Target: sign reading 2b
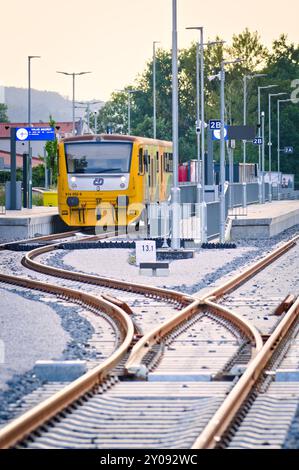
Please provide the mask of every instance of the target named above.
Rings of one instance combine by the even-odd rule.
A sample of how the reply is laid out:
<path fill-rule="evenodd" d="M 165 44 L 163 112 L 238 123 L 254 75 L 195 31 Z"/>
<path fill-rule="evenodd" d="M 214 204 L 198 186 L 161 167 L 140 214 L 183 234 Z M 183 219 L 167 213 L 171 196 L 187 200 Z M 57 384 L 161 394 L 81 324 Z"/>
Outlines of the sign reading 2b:
<path fill-rule="evenodd" d="M 137 241 L 135 242 L 136 250 L 136 264 L 139 266 L 140 263 L 149 262 L 156 262 L 156 242 L 154 241 L 142 240 L 144 241 Z"/>
<path fill-rule="evenodd" d="M 220 130 L 221 128 L 221 120 L 217 120 L 213 119 L 214 120 L 209 120 L 209 129 L 212 130 Z"/>

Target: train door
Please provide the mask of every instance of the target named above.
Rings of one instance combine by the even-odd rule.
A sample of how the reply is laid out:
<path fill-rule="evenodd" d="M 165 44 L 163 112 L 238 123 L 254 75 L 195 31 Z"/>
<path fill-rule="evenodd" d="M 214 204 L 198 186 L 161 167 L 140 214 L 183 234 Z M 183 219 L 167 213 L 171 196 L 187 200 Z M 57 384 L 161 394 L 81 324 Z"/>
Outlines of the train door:
<path fill-rule="evenodd" d="M 156 162 L 155 163 L 156 168 L 155 171 L 156 178 L 155 191 L 155 200 L 158 201 L 160 200 L 160 174 L 159 155 L 159 149 L 157 149 L 155 155 Z"/>
<path fill-rule="evenodd" d="M 164 152 L 162 152 L 163 148 L 160 152 L 160 158 L 159 162 L 160 168 L 160 200 L 162 200 L 162 202 L 165 198 L 165 184 L 164 165 Z"/>

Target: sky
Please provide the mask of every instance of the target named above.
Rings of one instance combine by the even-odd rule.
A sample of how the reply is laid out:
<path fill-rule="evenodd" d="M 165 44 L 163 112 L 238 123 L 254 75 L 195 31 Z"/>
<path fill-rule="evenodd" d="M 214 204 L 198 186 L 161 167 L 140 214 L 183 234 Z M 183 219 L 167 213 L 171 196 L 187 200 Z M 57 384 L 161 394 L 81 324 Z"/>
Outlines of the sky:
<path fill-rule="evenodd" d="M 32 87 L 41 90 L 57 91 L 64 96 L 71 97 L 72 91 L 71 77 L 57 74 L 56 71 L 76 72 L 91 71 L 89 75 L 81 76 L 76 79 L 76 99 L 81 100 L 99 99 L 108 100 L 111 93 L 133 83 L 135 78 L 144 70 L 146 62 L 151 58 L 153 41 L 161 41 L 161 47 L 170 48 L 172 32 L 172 0 L 52 0 L 48 2 L 37 0 L 10 0 L 1 4 L 1 24 L 0 28 L 1 54 L 0 85 L 7 86 L 27 87 L 27 55 L 40 55 L 41 59 L 32 60 Z M 213 0 L 209 1 L 197 0 L 177 0 L 178 8 L 178 44 L 180 48 L 188 47 L 198 36 L 196 31 L 185 31 L 186 26 L 204 26 L 206 39 L 213 38 L 218 34 L 229 43 L 233 34 L 242 32 L 246 27 L 253 31 L 257 30 L 265 44 L 270 46 L 272 41 L 282 33 L 287 33 L 290 40 L 299 44 L 298 18 L 299 10 L 299 0 L 285 0 L 281 3 L 271 0 Z"/>

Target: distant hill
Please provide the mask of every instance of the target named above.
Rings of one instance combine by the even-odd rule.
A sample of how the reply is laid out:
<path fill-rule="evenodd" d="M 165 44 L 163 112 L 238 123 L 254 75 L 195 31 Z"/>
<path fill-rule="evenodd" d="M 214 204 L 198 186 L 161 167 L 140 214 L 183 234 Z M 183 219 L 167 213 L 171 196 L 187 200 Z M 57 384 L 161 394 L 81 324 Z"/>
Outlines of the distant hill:
<path fill-rule="evenodd" d="M 31 109 L 32 121 L 38 122 L 40 121 L 48 122 L 50 113 L 56 121 L 72 121 L 72 101 L 55 92 L 49 91 L 41 91 L 33 89 L 31 91 Z M 28 96 L 26 88 L 6 87 L 4 89 L 5 102 L 8 107 L 8 117 L 11 122 L 26 122 L 28 114 Z M 84 109 L 76 108 L 76 118 L 84 116 Z M 103 106 L 104 102 L 91 106 L 91 110 L 96 110 Z M 101 101 L 96 99 L 95 99 L 92 101 Z"/>

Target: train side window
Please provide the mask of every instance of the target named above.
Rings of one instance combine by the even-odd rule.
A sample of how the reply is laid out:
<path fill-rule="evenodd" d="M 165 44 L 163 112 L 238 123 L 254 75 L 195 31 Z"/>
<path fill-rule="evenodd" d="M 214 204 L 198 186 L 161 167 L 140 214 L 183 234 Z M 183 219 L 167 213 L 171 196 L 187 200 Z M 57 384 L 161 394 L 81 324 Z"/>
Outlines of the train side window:
<path fill-rule="evenodd" d="M 141 147 L 139 150 L 139 175 L 143 175 L 144 173 L 144 166 L 143 162 L 144 164 L 143 157 L 143 150 Z"/>
<path fill-rule="evenodd" d="M 159 173 L 159 153 L 157 150 L 156 155 L 156 172 Z"/>
<path fill-rule="evenodd" d="M 165 151 L 163 154 L 163 164 L 164 172 L 167 172 L 167 154 Z"/>
<path fill-rule="evenodd" d="M 173 154 L 171 153 L 168 154 L 169 158 L 169 166 L 168 164 L 169 170 L 167 171 L 172 172 L 173 172 Z"/>
<path fill-rule="evenodd" d="M 144 171 L 147 172 L 148 172 L 148 150 L 145 150 L 144 153 L 143 157 L 144 163 Z"/>
<path fill-rule="evenodd" d="M 150 156 L 150 155 L 147 156 L 148 166 L 148 182 L 150 188 L 152 185 L 152 162 Z"/>

